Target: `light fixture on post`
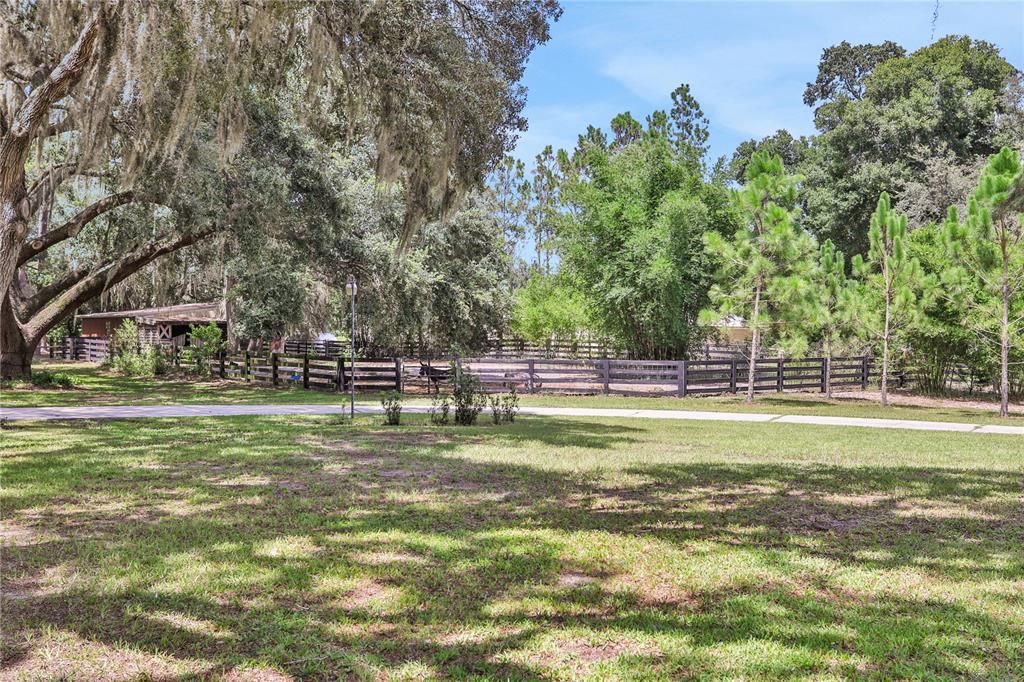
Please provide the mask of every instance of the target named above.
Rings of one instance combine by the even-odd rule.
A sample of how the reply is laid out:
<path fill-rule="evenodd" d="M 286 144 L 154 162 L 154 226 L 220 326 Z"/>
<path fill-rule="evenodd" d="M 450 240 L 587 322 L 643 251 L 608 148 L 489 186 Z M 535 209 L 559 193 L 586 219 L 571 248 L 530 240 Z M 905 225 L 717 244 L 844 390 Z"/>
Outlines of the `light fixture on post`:
<path fill-rule="evenodd" d="M 351 333 L 350 338 L 351 360 L 350 399 L 350 416 L 354 421 L 355 407 L 355 389 L 356 371 L 355 348 L 356 318 L 356 298 L 358 286 L 354 274 L 349 274 L 347 278 L 346 287 L 346 292 L 350 295 L 351 301 Z"/>

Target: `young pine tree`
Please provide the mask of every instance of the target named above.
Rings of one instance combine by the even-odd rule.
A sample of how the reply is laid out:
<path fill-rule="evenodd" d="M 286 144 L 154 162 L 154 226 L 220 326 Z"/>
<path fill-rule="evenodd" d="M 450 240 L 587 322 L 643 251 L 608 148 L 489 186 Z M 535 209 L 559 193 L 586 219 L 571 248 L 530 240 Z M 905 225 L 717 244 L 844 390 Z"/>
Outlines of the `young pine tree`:
<path fill-rule="evenodd" d="M 907 246 L 907 217 L 892 211 L 888 193 L 882 192 L 870 223 L 868 259 L 864 260 L 858 253 L 852 260 L 854 273 L 860 277 L 863 286 L 857 296 L 855 318 L 863 332 L 880 343 L 882 349 L 881 404 L 888 407 L 888 384 L 891 346 L 895 335 L 922 317 L 935 294 L 936 284 L 934 277 L 925 274 L 918 260 L 910 255 Z"/>
<path fill-rule="evenodd" d="M 992 156 L 983 172 L 978 186 L 969 199 L 966 219 L 961 223 L 956 207 L 950 207 L 946 224 L 946 236 L 953 255 L 962 267 L 946 276 L 952 286 L 971 276 L 990 297 L 982 299 L 963 297 L 968 305 L 973 305 L 979 328 L 985 332 L 997 327 L 1000 347 L 1000 416 L 1008 416 L 1009 392 L 1009 358 L 1012 338 L 1019 333 L 1022 319 L 1013 312 L 1024 290 L 1024 216 L 1003 205 L 1016 183 L 1024 182 L 1018 153 L 1005 147 L 997 154 Z"/>
<path fill-rule="evenodd" d="M 850 313 L 853 291 L 845 270 L 845 259 L 843 253 L 836 248 L 831 240 L 826 240 L 813 258 L 813 263 L 807 272 L 799 272 L 790 277 L 778 279 L 772 289 L 773 295 L 788 322 L 783 342 L 793 348 L 806 349 L 808 337 L 820 339 L 825 360 L 825 391 L 827 399 L 832 397 L 832 360 L 837 348 L 852 332 Z"/>
<path fill-rule="evenodd" d="M 705 310 L 700 317 L 705 324 L 714 324 L 725 318 L 737 316 L 744 318 L 751 331 L 746 401 L 753 402 L 756 360 L 759 354 L 764 331 L 771 328 L 774 320 L 769 293 L 780 278 L 800 278 L 806 276 L 810 266 L 814 242 L 811 236 L 795 228 L 791 206 L 795 203 L 796 179 L 785 174 L 781 159 L 777 156 L 759 152 L 753 155 L 746 172 L 747 184 L 733 196 L 735 206 L 745 218 L 744 224 L 730 240 L 711 230 L 705 234 L 706 249 L 721 265 L 717 275 L 718 282 L 709 291 L 713 310 Z"/>

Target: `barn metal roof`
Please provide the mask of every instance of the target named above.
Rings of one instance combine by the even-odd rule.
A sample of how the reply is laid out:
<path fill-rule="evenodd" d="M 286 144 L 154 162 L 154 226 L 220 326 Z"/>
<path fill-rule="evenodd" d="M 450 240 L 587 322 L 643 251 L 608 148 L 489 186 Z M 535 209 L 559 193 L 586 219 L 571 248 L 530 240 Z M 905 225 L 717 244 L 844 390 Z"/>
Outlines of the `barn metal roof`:
<path fill-rule="evenodd" d="M 92 313 L 79 315 L 80 319 L 132 318 L 141 323 L 150 325 L 162 323 L 193 323 L 226 322 L 227 318 L 224 301 L 219 302 L 187 304 L 129 310 Z"/>

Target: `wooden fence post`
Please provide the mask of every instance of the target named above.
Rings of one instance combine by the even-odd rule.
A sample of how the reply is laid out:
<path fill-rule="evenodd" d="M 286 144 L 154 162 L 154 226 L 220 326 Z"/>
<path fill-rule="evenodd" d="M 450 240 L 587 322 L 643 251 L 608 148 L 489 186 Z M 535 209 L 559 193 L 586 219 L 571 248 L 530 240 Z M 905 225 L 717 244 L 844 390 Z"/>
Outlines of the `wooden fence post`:
<path fill-rule="evenodd" d="M 219 376 L 221 379 L 225 378 L 225 351 L 221 350 L 218 355 L 219 364 L 218 371 Z"/>
<path fill-rule="evenodd" d="M 862 358 L 862 368 L 861 387 L 863 391 L 867 389 L 869 374 L 869 363 L 868 356 L 864 355 Z"/>
<path fill-rule="evenodd" d="M 784 361 L 781 357 L 777 361 L 777 392 L 782 393 L 784 390 Z"/>
<path fill-rule="evenodd" d="M 603 392 L 606 396 L 610 391 L 610 361 L 607 357 L 602 360 L 603 389 Z"/>
<path fill-rule="evenodd" d="M 250 383 L 252 380 L 252 373 L 251 354 L 249 350 L 246 350 L 244 356 L 243 376 L 245 381 Z"/>
<path fill-rule="evenodd" d="M 687 377 L 688 369 L 686 360 L 682 360 L 678 362 L 677 373 L 677 396 L 681 398 L 686 397 L 687 391 Z"/>
<path fill-rule="evenodd" d="M 278 353 L 272 351 L 271 356 L 271 378 L 273 386 L 277 386 L 279 382 L 278 373 Z"/>
<path fill-rule="evenodd" d="M 535 390 L 534 374 L 535 362 L 533 359 L 528 359 L 528 392 L 532 394 Z"/>
<path fill-rule="evenodd" d="M 730 393 L 737 393 L 737 361 L 735 357 L 730 360 Z"/>
<path fill-rule="evenodd" d="M 308 353 L 303 357 L 303 388 L 308 390 L 309 386 L 309 358 Z"/>
<path fill-rule="evenodd" d="M 344 357 L 339 354 L 336 358 L 336 373 L 335 380 L 336 390 L 340 392 L 344 391 L 345 386 L 344 377 Z"/>
<path fill-rule="evenodd" d="M 827 377 L 827 372 L 828 364 L 826 358 L 822 357 L 821 360 L 821 368 L 820 393 L 826 393 Z"/>
<path fill-rule="evenodd" d="M 395 390 L 400 393 L 402 392 L 403 366 L 403 362 L 401 357 L 394 357 L 395 369 Z"/>

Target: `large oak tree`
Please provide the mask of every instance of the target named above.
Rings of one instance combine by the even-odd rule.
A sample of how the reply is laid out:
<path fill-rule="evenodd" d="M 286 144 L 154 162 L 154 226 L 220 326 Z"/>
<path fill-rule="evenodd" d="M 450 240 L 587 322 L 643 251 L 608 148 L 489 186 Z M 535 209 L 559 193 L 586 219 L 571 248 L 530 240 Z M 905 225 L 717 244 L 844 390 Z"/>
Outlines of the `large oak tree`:
<path fill-rule="evenodd" d="M 236 225 L 247 209 L 235 180 L 246 135 L 248 106 L 254 101 L 302 113 L 303 122 L 340 152 L 371 137 L 378 153 L 377 177 L 399 182 L 406 192 L 402 243 L 406 245 L 426 218 L 448 211 L 511 148 L 516 132 L 525 126 L 521 115 L 525 94 L 518 82 L 531 49 L 548 38 L 548 24 L 560 11 L 554 0 L 404 0 L 397 2 L 145 2 L 141 0 L 8 2 L 0 14 L 0 243 L 0 376 L 20 376 L 29 372 L 32 352 L 45 332 L 79 306 L 159 258 Z M 218 170 L 202 218 L 174 203 L 175 185 L 192 172 L 189 157 L 198 152 Z M 113 211 L 149 210 L 152 224 L 163 230 L 138 230 L 133 241 L 97 249 L 90 229 Z M 62 256 L 39 266 L 57 248 Z M 78 242 L 93 247 L 76 253 Z"/>

